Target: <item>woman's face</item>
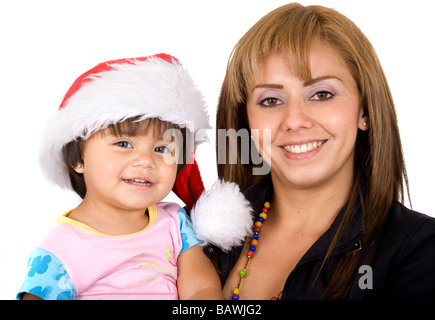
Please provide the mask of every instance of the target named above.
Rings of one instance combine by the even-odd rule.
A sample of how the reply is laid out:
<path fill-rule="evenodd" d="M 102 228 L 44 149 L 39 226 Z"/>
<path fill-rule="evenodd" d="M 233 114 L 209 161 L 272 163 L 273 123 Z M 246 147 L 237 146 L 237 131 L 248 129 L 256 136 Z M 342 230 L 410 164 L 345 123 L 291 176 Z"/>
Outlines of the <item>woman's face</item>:
<path fill-rule="evenodd" d="M 260 154 L 271 164 L 271 173 L 275 183 L 280 182 L 294 187 L 307 188 L 325 185 L 351 183 L 353 176 L 354 148 L 358 129 L 367 130 L 367 119 L 359 103 L 360 99 L 357 85 L 342 59 L 333 47 L 319 41 L 313 44 L 309 56 L 312 79 L 305 81 L 296 76 L 291 69 L 286 56 L 280 53 L 270 53 L 259 65 L 259 81 L 249 88 L 247 94 L 247 112 L 250 129 L 259 129 L 259 135 L 253 135 Z M 264 130 L 270 130 L 270 142 L 263 138 L 268 136 Z"/>

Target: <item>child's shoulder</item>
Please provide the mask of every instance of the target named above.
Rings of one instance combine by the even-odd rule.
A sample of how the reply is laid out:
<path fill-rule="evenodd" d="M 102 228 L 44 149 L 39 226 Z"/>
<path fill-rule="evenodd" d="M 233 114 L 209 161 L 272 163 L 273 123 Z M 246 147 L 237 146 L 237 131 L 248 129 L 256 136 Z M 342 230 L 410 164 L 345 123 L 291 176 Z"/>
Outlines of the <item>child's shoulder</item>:
<path fill-rule="evenodd" d="M 185 210 L 179 204 L 172 202 L 160 202 L 155 205 L 158 212 L 165 212 L 171 215 L 173 215 L 186 214 Z"/>
<path fill-rule="evenodd" d="M 72 210 L 71 210 L 57 217 L 53 226 L 51 229 L 43 238 L 39 243 L 37 247 L 51 253 L 64 263 L 71 262 L 69 261 L 83 255 L 84 248 L 88 251 L 92 251 L 96 250 L 94 247 L 89 245 L 89 240 L 94 239 L 97 235 L 86 229 L 86 225 L 81 226 L 81 223 L 67 217 Z"/>
<path fill-rule="evenodd" d="M 163 214 L 168 216 L 172 219 L 179 221 L 180 227 L 182 230 L 184 225 L 191 225 L 191 222 L 189 212 L 186 212 L 186 210 L 189 211 L 189 209 L 181 207 L 179 204 L 171 202 L 158 202 L 160 203 L 156 204 L 156 209 L 158 213 L 158 215 L 162 215 Z"/>
<path fill-rule="evenodd" d="M 71 230 L 71 229 L 67 227 L 72 224 L 67 222 L 69 221 L 68 215 L 73 211 L 71 210 L 70 210 L 65 213 L 56 217 L 54 224 L 50 230 L 45 236 L 42 241 L 42 243 L 51 242 L 57 242 L 61 238 L 67 237 L 74 236 L 69 230 Z M 63 235 L 60 238 L 59 235 Z M 65 241 L 69 241 L 69 238 L 68 240 Z"/>

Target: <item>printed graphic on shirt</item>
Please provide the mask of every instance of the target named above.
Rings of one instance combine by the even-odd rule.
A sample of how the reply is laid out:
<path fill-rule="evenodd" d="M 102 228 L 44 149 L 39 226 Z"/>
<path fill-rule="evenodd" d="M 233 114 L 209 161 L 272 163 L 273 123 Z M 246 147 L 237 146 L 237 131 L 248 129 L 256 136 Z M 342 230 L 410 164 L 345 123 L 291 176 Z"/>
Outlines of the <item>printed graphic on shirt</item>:
<path fill-rule="evenodd" d="M 146 261 L 146 257 L 145 253 L 141 253 L 140 255 L 136 256 L 137 261 L 140 263 L 138 267 L 138 269 L 144 267 L 144 266 L 148 266 L 152 271 L 153 269 L 153 267 L 159 268 L 164 270 L 168 272 L 173 278 L 174 276 L 174 274 L 170 269 L 152 262 Z M 142 259 L 144 260 L 141 260 Z"/>

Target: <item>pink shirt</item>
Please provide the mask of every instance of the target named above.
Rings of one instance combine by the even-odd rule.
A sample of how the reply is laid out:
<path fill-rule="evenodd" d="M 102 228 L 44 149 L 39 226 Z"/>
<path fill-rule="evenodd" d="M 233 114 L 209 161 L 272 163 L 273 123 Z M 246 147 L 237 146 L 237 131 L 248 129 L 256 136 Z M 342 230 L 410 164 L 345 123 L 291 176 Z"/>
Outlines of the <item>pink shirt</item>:
<path fill-rule="evenodd" d="M 174 203 L 159 203 L 148 208 L 149 216 L 149 223 L 146 228 L 136 233 L 119 236 L 113 236 L 102 233 L 82 223 L 68 218 L 70 211 L 57 219 L 57 223 L 42 242 L 29 264 L 28 275 L 20 293 L 34 291 L 48 299 L 60 298 L 59 291 L 72 289 L 74 299 L 178 299 L 177 286 L 177 258 L 182 251 L 198 243 L 184 210 Z M 36 278 L 43 276 L 49 274 L 57 280 L 57 286 L 46 281 L 36 281 Z"/>

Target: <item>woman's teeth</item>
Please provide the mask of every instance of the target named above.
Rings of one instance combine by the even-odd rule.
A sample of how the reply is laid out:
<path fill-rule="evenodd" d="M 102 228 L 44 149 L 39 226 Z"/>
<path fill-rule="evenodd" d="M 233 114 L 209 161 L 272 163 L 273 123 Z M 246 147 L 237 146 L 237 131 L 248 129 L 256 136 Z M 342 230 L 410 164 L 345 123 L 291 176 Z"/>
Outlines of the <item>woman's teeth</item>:
<path fill-rule="evenodd" d="M 287 145 L 282 147 L 288 152 L 293 153 L 303 153 L 314 150 L 315 149 L 321 146 L 324 142 L 325 141 L 318 141 L 320 142 L 315 142 L 306 144 L 298 145 Z"/>

